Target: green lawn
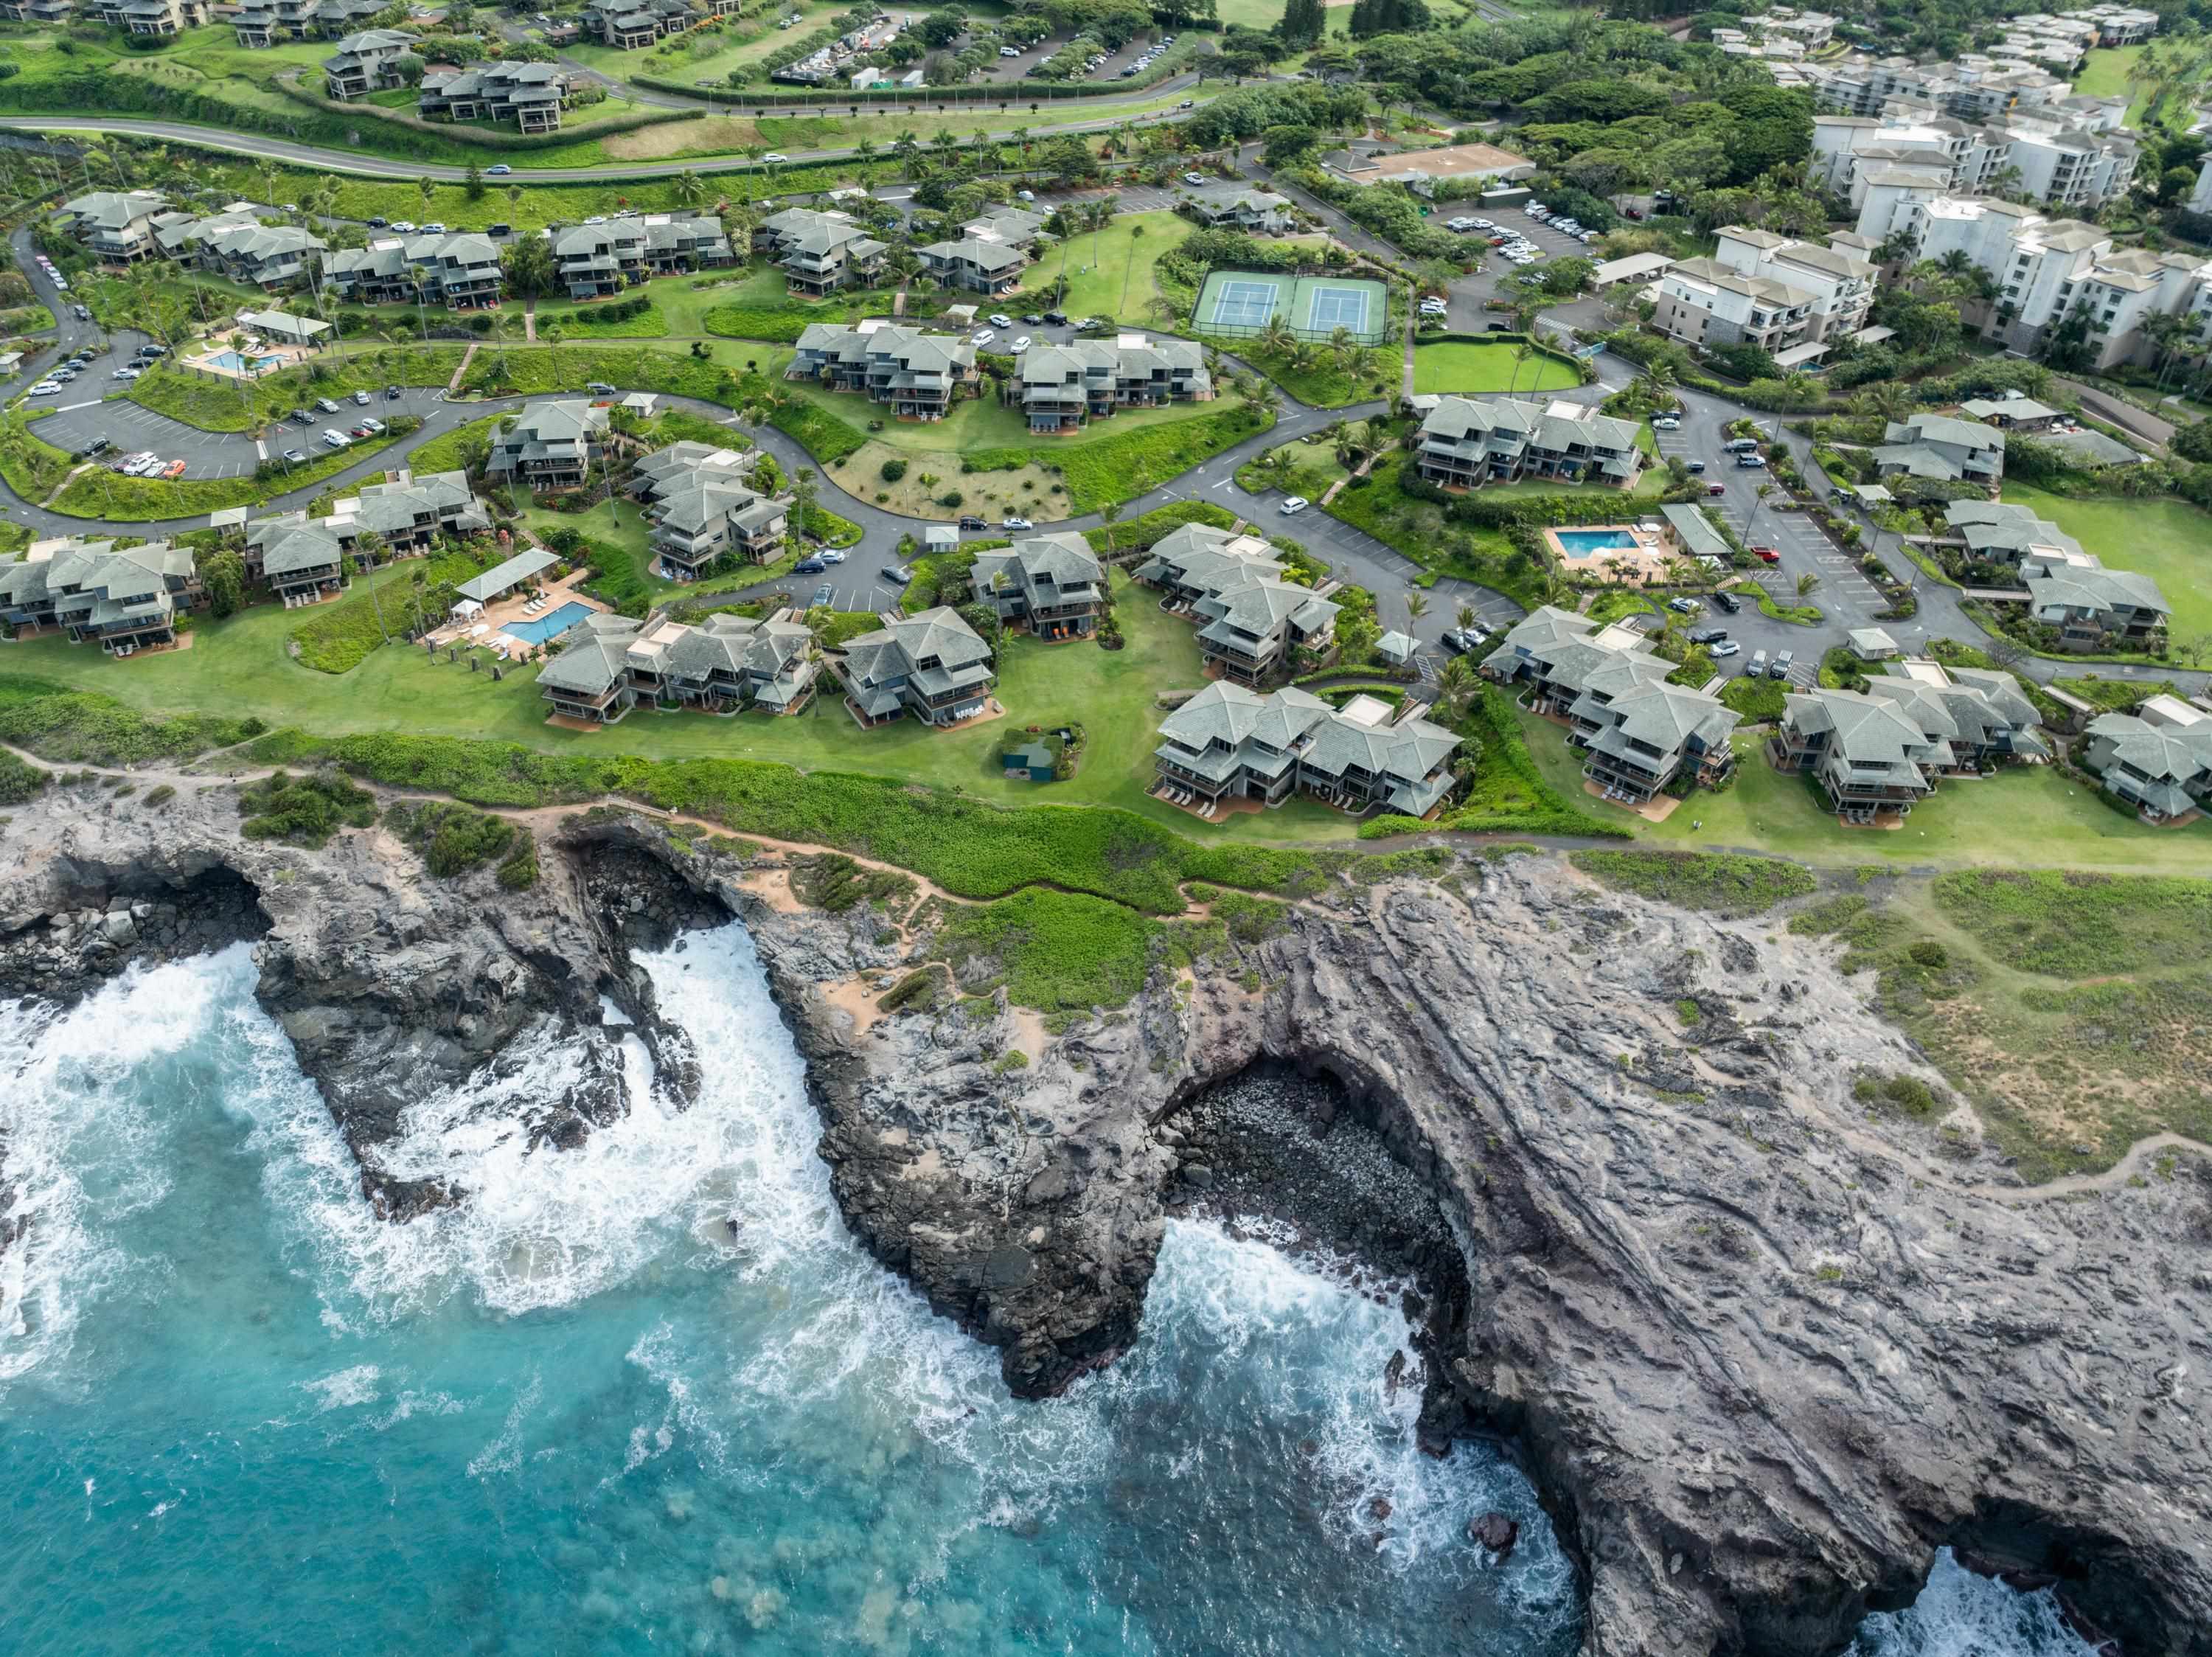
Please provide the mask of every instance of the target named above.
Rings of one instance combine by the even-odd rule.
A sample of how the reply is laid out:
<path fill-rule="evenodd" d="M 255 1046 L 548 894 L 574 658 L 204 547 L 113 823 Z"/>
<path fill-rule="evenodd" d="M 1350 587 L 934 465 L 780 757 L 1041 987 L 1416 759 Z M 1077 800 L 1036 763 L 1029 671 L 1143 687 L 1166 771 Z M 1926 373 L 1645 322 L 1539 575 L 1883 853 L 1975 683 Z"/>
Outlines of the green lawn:
<path fill-rule="evenodd" d="M 1133 408 L 1091 422 L 1078 432 L 1047 440 L 1036 439 L 1021 409 L 1000 405 L 994 395 L 959 401 L 944 420 L 927 422 L 885 420 L 884 431 L 870 434 L 874 440 L 902 450 L 941 456 L 953 450 L 964 454 L 987 448 L 1040 446 L 1054 454 L 1149 427 L 1169 425 L 1201 417 L 1220 406 L 1218 403 L 1182 403 L 1155 408 Z M 858 394 L 835 392 L 811 381 L 780 382 L 789 391 L 850 424 L 865 427 L 869 419 L 883 417 L 885 410 Z M 772 373 L 780 374 L 784 354 L 778 353 Z"/>
<path fill-rule="evenodd" d="M 1124 806 L 1193 838 L 1273 842 L 1350 841 L 1355 823 L 1304 802 L 1211 827 L 1146 796 L 1160 713 L 1153 700 L 1160 689 L 1203 684 L 1193 629 L 1160 613 L 1148 594 L 1115 576 L 1127 648 L 1111 653 L 1087 642 L 1049 647 L 1020 637 L 1005 641 L 997 694 L 1009 716 L 961 732 L 936 733 L 909 721 L 863 732 L 831 695 L 795 719 L 747 715 L 733 720 L 640 710 L 610 733 L 575 733 L 547 725 L 532 671 L 512 672 L 502 684 L 400 646 L 375 649 L 361 666 L 340 676 L 317 673 L 290 660 L 284 646 L 301 612 L 262 605 L 224 623 L 201 622 L 193 649 L 120 661 L 52 638 L 26 642 L 8 654 L 8 671 L 111 695 L 150 713 L 258 714 L 273 725 L 294 724 L 326 736 L 390 731 L 508 740 L 561 756 L 621 753 L 652 758 L 732 757 L 858 771 L 953 788 L 989 803 Z M 1051 786 L 1006 782 L 994 761 L 1000 747 L 1030 724 L 1050 725 L 1073 719 L 1084 722 L 1090 741 L 1075 777 Z M 378 584 L 408 582 L 412 568 L 405 563 L 379 576 Z"/>
<path fill-rule="evenodd" d="M 2005 502 L 2027 506 L 2070 534 L 2109 566 L 2144 574 L 2157 582 L 2171 608 L 2170 636 L 2176 640 L 2212 635 L 2212 515 L 2174 497 L 2075 499 L 2008 482 L 2002 493 Z"/>
<path fill-rule="evenodd" d="M 2076 95 L 2098 98 L 2133 94 L 2136 89 L 2127 76 L 2143 52 L 2142 46 L 2096 49 L 2087 53 L 2073 88 Z M 2135 111 L 2130 110 L 2129 125 L 2133 125 Z"/>
<path fill-rule="evenodd" d="M 1108 315 L 1124 321 L 1157 324 L 1150 305 L 1158 295 L 1152 272 L 1160 256 L 1180 244 L 1194 228 L 1189 222 L 1168 210 L 1118 216 L 1099 232 L 1078 235 L 1065 246 L 1041 244 L 1039 261 L 1025 273 L 1014 309 L 1043 307 L 1042 291 L 1064 269 L 1071 284 L 1060 308 L 1071 316 Z"/>
<path fill-rule="evenodd" d="M 1881 866 L 1903 871 L 1915 865 L 2074 868 L 2111 871 L 2201 873 L 2212 859 L 2212 832 L 2200 825 L 2178 830 L 2154 830 L 2107 808 L 2088 792 L 2047 766 L 2012 767 L 1987 780 L 1948 779 L 1895 831 L 1846 829 L 1821 809 L 1803 778 L 1776 773 L 1759 751 L 1756 735 L 1739 736 L 1737 781 L 1725 793 L 1695 793 L 1662 824 L 1649 824 L 1583 794 L 1580 758 L 1567 748 L 1563 728 L 1525 712 L 1519 715 L 1532 753 L 1548 780 L 1592 813 L 1630 826 L 1638 842 L 1656 849 L 1764 851 L 1828 867 Z"/>
<path fill-rule="evenodd" d="M 1576 369 L 1547 353 L 1531 350 L 1525 360 L 1516 360 L 1519 346 L 1507 344 L 1450 342 L 1416 345 L 1414 352 L 1414 389 L 1417 393 L 1474 394 L 1509 392 L 1524 393 L 1573 387 L 1581 382 Z"/>

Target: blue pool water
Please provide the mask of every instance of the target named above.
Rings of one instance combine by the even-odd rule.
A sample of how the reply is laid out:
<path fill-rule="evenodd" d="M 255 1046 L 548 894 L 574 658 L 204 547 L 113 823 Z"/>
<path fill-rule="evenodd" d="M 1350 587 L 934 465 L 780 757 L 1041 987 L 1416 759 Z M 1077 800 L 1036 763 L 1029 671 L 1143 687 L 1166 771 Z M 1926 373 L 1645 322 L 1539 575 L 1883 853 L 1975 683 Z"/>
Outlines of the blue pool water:
<path fill-rule="evenodd" d="M 258 371 L 282 364 L 282 359 L 275 356 L 266 356 L 248 359 L 235 350 L 225 350 L 215 354 L 204 360 L 210 364 L 235 372 Z"/>
<path fill-rule="evenodd" d="M 533 618 L 510 621 L 501 624 L 501 631 L 531 643 L 542 643 L 573 628 L 592 612 L 589 606 L 571 600 L 544 614 Z"/>
<path fill-rule="evenodd" d="M 1552 532 L 1565 551 L 1573 556 L 1584 557 L 1610 550 L 1632 550 L 1637 545 L 1632 536 L 1625 527 L 1592 529 L 1556 529 Z"/>
<path fill-rule="evenodd" d="M 629 1054 L 640 1106 L 576 1151 L 552 1152 L 511 1129 L 513 1100 L 554 1097 L 575 1076 L 576 1057 L 549 1036 L 500 1080 L 409 1106 L 388 1159 L 403 1176 L 437 1170 L 470 1193 L 464 1205 L 396 1227 L 370 1215 L 350 1157 L 279 1026 L 256 1002 L 250 949 L 126 974 L 65 1015 L 0 1002 L 0 1153 L 23 1230 L 0 1271 L 0 1648 L 14 1657 L 178 1652 L 375 1657 L 397 1650 L 749 1657 L 1569 1657 L 1580 1617 L 1571 1573 L 1525 1481 L 1481 1446 L 1434 1461 L 1414 1444 L 1415 1389 L 1390 1390 L 1383 1368 L 1408 1335 L 1401 1316 L 1267 1244 L 1195 1222 L 1170 1227 L 1139 1341 L 1121 1362 L 1048 1404 L 1007 1398 L 994 1357 L 943 1321 L 854 1244 L 833 1203 L 801 1066 L 743 929 L 732 925 L 641 959 L 664 1011 L 693 1037 L 702 1076 L 688 1109 L 658 1100 L 642 1043 Z M 2039 1596 L 2020 1597 L 1946 1563 L 1912 1611 L 1868 1623 L 1858 1657 L 2086 1657 Z M 1459 1538 L 1466 1515 L 1493 1506 L 1521 1519 L 1522 1548 L 1498 1568 Z"/>

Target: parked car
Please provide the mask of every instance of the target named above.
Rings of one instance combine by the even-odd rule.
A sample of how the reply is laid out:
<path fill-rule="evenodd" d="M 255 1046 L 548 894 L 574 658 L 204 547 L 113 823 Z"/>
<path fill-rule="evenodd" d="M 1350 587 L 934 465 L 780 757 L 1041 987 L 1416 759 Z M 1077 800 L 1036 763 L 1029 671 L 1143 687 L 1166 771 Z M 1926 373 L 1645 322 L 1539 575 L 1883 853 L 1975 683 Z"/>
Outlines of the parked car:
<path fill-rule="evenodd" d="M 383 228 L 388 227 L 388 221 L 381 216 L 376 216 L 369 218 L 367 222 L 368 226 L 372 228 Z"/>
<path fill-rule="evenodd" d="M 412 221 L 401 220 L 393 222 L 387 227 L 395 232 L 404 234 L 412 234 L 417 228 Z"/>
<path fill-rule="evenodd" d="M 173 480 L 181 477 L 186 469 L 186 463 L 182 458 L 169 462 L 161 469 L 160 475 L 167 479 Z"/>
<path fill-rule="evenodd" d="M 1034 192 L 1028 189 L 1024 188 L 1015 192 L 1016 198 L 1021 201 L 1033 203 L 1036 198 Z"/>
<path fill-rule="evenodd" d="M 1707 464 L 1704 460 L 1692 459 L 1685 462 L 1686 470 L 1692 474 L 1701 474 L 1706 471 Z"/>
<path fill-rule="evenodd" d="M 294 423 L 304 426 L 312 426 L 313 423 L 313 415 L 308 409 L 300 408 L 292 411 L 288 417 Z"/>
<path fill-rule="evenodd" d="M 1003 59 L 1018 58 L 1022 55 L 1020 50 L 1010 46 L 1000 48 L 999 56 Z"/>
<path fill-rule="evenodd" d="M 504 239 L 511 236 L 513 233 L 511 225 L 505 222 L 497 222 L 490 225 L 485 233 L 488 237 L 493 239 Z"/>
<path fill-rule="evenodd" d="M 1778 550 L 1771 546 L 1758 545 L 1748 548 L 1752 554 L 1764 563 L 1770 564 L 1778 564 L 1780 561 L 1780 556 Z"/>
<path fill-rule="evenodd" d="M 1769 677 L 1775 679 L 1786 679 L 1793 663 L 1794 653 L 1787 649 L 1776 654 L 1768 669 Z"/>
<path fill-rule="evenodd" d="M 1734 614 L 1741 611 L 1742 600 L 1734 594 L 1723 589 L 1714 591 L 1709 597 L 1716 606 L 1728 613 Z"/>
<path fill-rule="evenodd" d="M 616 387 L 609 383 L 599 381 L 587 382 L 586 390 L 591 395 L 611 397 L 617 394 Z"/>
<path fill-rule="evenodd" d="M 902 565 L 890 564 L 883 567 L 879 572 L 883 579 L 896 585 L 903 585 L 911 582 L 913 576 L 911 570 Z"/>
<path fill-rule="evenodd" d="M 1018 356 L 1024 354 L 1031 347 L 1032 340 L 1029 335 L 1023 335 L 1017 338 L 1009 347 L 1010 353 Z"/>
<path fill-rule="evenodd" d="M 1755 651 L 1745 671 L 1747 676 L 1756 678 L 1765 677 L 1767 672 L 1768 661 L 1767 653 L 1763 649 Z"/>
<path fill-rule="evenodd" d="M 847 555 L 844 551 L 837 549 L 824 549 L 817 555 L 824 564 L 836 565 L 843 564 L 846 560 Z"/>
<path fill-rule="evenodd" d="M 1690 643 L 1704 645 L 1712 643 L 1729 638 L 1728 630 L 1716 627 L 1708 627 L 1692 630 L 1688 636 Z"/>
<path fill-rule="evenodd" d="M 361 423 L 362 429 L 372 436 L 382 435 L 386 429 L 386 425 L 380 420 L 371 417 L 365 417 Z"/>
<path fill-rule="evenodd" d="M 149 343 L 137 348 L 136 356 L 150 360 L 165 356 L 167 353 L 167 347 L 157 344 Z"/>
<path fill-rule="evenodd" d="M 124 368 L 112 372 L 111 378 L 119 381 L 133 381 L 141 376 L 141 370 L 135 368 Z M 49 385 L 47 390 L 57 389 Z"/>
<path fill-rule="evenodd" d="M 1026 517 L 1017 515 L 1010 515 L 1003 520 L 1001 527 L 1008 530 L 1030 530 L 1034 527 Z"/>
<path fill-rule="evenodd" d="M 1674 431 L 1679 429 L 1681 423 L 1680 416 L 1662 414 L 1654 417 L 1651 423 L 1655 430 Z"/>
<path fill-rule="evenodd" d="M 1042 326 L 1045 319 L 1042 314 L 1024 314 L 1021 320 L 1026 325 L 1032 326 Z"/>
<path fill-rule="evenodd" d="M 971 343 L 979 347 L 989 344 L 996 338 L 995 332 L 988 327 L 978 331 L 972 336 Z"/>
<path fill-rule="evenodd" d="M 295 466 L 306 464 L 309 458 L 305 452 L 295 448 L 284 452 L 283 458 L 288 463 Z"/>
<path fill-rule="evenodd" d="M 81 303 L 72 305 L 73 313 L 79 320 L 89 321 L 92 314 L 88 307 Z"/>
<path fill-rule="evenodd" d="M 1723 496 L 1726 492 L 1725 484 L 1717 481 L 1707 484 L 1706 494 L 1711 497 Z"/>
<path fill-rule="evenodd" d="M 1070 320 L 1063 311 L 1050 310 L 1044 314 L 1044 321 L 1050 326 L 1066 326 Z"/>
<path fill-rule="evenodd" d="M 1193 186 L 1203 186 L 1206 181 L 1204 175 L 1194 171 L 1190 171 L 1182 175 L 1184 183 Z"/>
<path fill-rule="evenodd" d="M 1279 507 L 1279 513 L 1284 515 L 1292 515 L 1305 510 L 1310 503 L 1307 497 L 1300 496 L 1292 496 L 1285 499 Z"/>
<path fill-rule="evenodd" d="M 401 389 L 396 385 L 389 385 L 386 387 L 385 393 L 386 400 L 398 400 L 402 395 Z"/>
<path fill-rule="evenodd" d="M 793 574 L 817 574 L 824 572 L 827 566 L 818 556 L 810 556 L 793 566 Z"/>
<path fill-rule="evenodd" d="M 1739 469 L 1765 469 L 1767 463 L 1765 457 L 1755 453 L 1741 453 L 1735 456 L 1735 464 Z"/>
<path fill-rule="evenodd" d="M 355 441 L 362 441 L 372 436 L 365 425 L 358 425 L 349 429 L 349 437 Z"/>
<path fill-rule="evenodd" d="M 1740 653 L 1741 646 L 1732 640 L 1723 638 L 1710 646 L 1710 653 L 1717 659 L 1730 657 Z"/>
<path fill-rule="evenodd" d="M 61 387 L 58 383 L 49 381 L 42 381 L 30 388 L 28 395 L 34 398 L 55 394 Z"/>
<path fill-rule="evenodd" d="M 335 414 L 341 411 L 341 405 L 330 398 L 325 397 L 317 399 L 314 405 L 317 411 L 325 414 Z"/>
<path fill-rule="evenodd" d="M 78 454 L 78 459 L 88 459 L 96 457 L 106 452 L 113 447 L 112 440 L 105 436 L 99 436 L 93 439 Z"/>
<path fill-rule="evenodd" d="M 964 515 L 958 519 L 958 528 L 963 532 L 980 532 L 987 530 L 988 527 L 987 521 L 980 516 L 970 515 Z"/>
<path fill-rule="evenodd" d="M 1009 315 L 1000 313 L 989 314 L 988 320 L 995 328 L 1003 329 L 1011 328 L 1013 325 L 1013 319 Z"/>
<path fill-rule="evenodd" d="M 1759 440 L 1753 437 L 1739 437 L 1728 442 L 1724 447 L 1730 452 L 1739 454 L 1756 451 L 1759 446 Z"/>
<path fill-rule="evenodd" d="M 427 235 L 444 235 L 447 227 L 441 222 L 429 222 L 422 225 L 422 233 Z"/>
<path fill-rule="evenodd" d="M 325 429 L 321 435 L 321 441 L 328 447 L 335 450 L 342 449 L 349 446 L 350 441 L 345 434 L 335 429 Z"/>
<path fill-rule="evenodd" d="M 816 589 L 809 603 L 808 608 L 827 607 L 835 600 L 835 587 L 825 582 Z"/>
<path fill-rule="evenodd" d="M 1686 615 L 1696 615 L 1701 612 L 1702 607 L 1696 600 L 1686 595 L 1679 595 L 1668 600 L 1667 608 Z"/>

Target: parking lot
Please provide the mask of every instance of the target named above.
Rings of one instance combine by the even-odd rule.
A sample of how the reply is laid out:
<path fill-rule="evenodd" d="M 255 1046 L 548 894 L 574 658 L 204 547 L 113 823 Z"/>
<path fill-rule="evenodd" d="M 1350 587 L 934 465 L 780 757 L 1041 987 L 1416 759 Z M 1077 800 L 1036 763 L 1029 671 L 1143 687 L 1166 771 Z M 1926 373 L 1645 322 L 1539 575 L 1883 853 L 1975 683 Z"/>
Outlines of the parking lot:
<path fill-rule="evenodd" d="M 387 422 L 395 413 L 410 414 L 434 425 L 434 417 L 457 412 L 435 389 L 410 388 L 394 401 L 377 393 L 367 407 L 343 399 L 340 414 L 316 413 L 313 425 L 283 421 L 262 442 L 247 434 L 205 432 L 112 394 L 121 389 L 99 366 L 51 400 L 56 413 L 39 423 L 41 437 L 74 454 L 103 436 L 114 445 L 104 460 L 112 465 L 133 454 L 150 452 L 166 460 L 184 460 L 186 478 L 223 478 L 251 474 L 264 458 L 277 458 L 294 448 L 315 459 L 328 452 L 319 436 L 326 427 L 349 432 L 367 416 Z"/>
<path fill-rule="evenodd" d="M 787 580 L 794 599 L 811 605 L 817 589 L 828 588 L 830 595 L 823 601 L 836 611 L 879 612 L 898 609 L 902 588 L 882 576 L 887 559 L 883 553 L 859 546 L 848 551 L 844 564 L 832 564 L 819 575 L 793 576 Z"/>

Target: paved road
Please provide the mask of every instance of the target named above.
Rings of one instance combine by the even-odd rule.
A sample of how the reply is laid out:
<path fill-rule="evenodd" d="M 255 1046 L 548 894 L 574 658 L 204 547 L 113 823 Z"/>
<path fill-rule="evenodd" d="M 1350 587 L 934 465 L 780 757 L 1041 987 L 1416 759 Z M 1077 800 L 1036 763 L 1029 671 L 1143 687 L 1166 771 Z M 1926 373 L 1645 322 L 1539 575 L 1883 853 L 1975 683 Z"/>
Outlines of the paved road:
<path fill-rule="evenodd" d="M 58 116 L 0 116 L 0 129 L 89 135 L 125 134 L 360 177 L 411 181 L 425 177 L 442 182 L 460 182 L 467 176 L 466 166 L 386 159 L 314 146 L 260 134 L 230 132 L 195 124 L 147 119 Z M 767 170 L 751 159 L 734 155 L 678 161 L 625 163 L 613 174 L 604 167 L 517 168 L 514 179 L 523 183 L 588 182 Z M 1173 109 L 1134 115 L 1110 113 L 1085 119 L 1060 119 L 1054 109 L 1041 101 L 1035 114 L 1023 109 L 1008 128 L 963 139 L 963 146 L 1008 142 L 1014 125 L 1028 126 L 1040 137 L 1104 131 L 1123 125 L 1146 125 L 1178 119 L 1181 112 Z M 1144 92 L 1084 100 L 1082 108 L 1114 110 L 1120 106 L 1153 100 L 1195 82 L 1195 77 L 1178 77 Z M 844 147 L 790 153 L 793 166 L 854 159 L 855 150 Z"/>

